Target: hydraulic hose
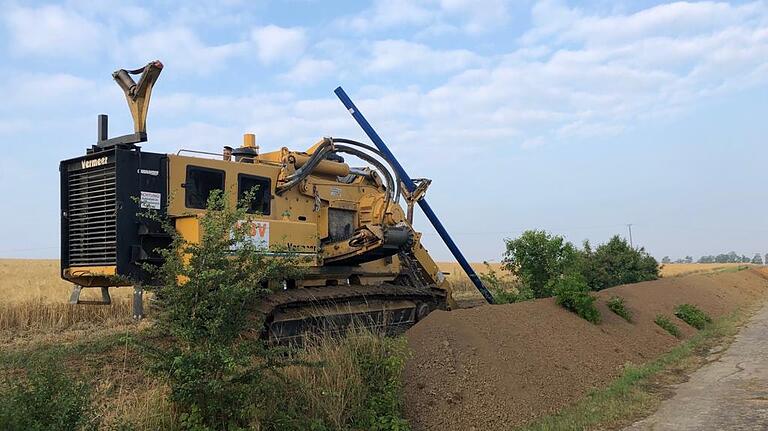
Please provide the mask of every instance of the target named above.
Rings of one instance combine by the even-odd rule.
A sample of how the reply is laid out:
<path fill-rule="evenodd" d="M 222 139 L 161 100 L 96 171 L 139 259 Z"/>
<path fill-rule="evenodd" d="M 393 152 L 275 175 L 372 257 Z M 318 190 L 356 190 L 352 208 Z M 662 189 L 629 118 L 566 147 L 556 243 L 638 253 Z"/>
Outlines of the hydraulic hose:
<path fill-rule="evenodd" d="M 382 172 L 387 182 L 387 198 L 385 202 L 384 210 L 382 212 L 382 223 L 390 204 L 394 199 L 394 180 L 391 174 L 381 162 L 370 155 L 358 149 L 344 145 L 336 145 L 333 151 L 335 153 L 345 153 L 353 155 L 371 164 Z M 399 194 L 399 186 L 397 191 Z"/>
<path fill-rule="evenodd" d="M 389 165 L 390 169 L 388 171 L 395 180 L 395 187 L 397 191 L 395 194 L 394 201 L 398 203 L 401 192 L 401 179 L 400 179 L 397 171 L 392 163 L 381 151 L 374 147 L 358 141 L 344 138 L 331 138 L 335 144 L 336 142 L 360 147 L 368 151 L 373 153 L 385 161 Z"/>
<path fill-rule="evenodd" d="M 372 165 L 382 173 L 387 184 L 387 197 L 382 215 L 382 223 L 391 201 L 398 202 L 401 194 L 401 182 L 391 161 L 380 151 L 374 147 L 357 141 L 343 138 L 325 138 L 322 144 L 317 148 L 304 165 L 286 178 L 286 182 L 277 189 L 275 193 L 279 195 L 290 189 L 310 175 L 320 162 L 326 159 L 329 154 L 340 153 L 346 153 L 357 157 Z M 370 152 L 387 162 L 389 168 L 376 158 L 363 150 Z M 336 143 L 342 143 L 348 145 L 333 145 Z"/>
<path fill-rule="evenodd" d="M 275 191 L 279 195 L 290 189 L 310 175 L 311 173 L 319 163 L 325 159 L 328 154 L 332 153 L 334 147 L 332 140 L 325 138 L 323 142 L 311 156 L 305 164 L 298 169 L 292 174 L 286 178 L 286 182 Z"/>

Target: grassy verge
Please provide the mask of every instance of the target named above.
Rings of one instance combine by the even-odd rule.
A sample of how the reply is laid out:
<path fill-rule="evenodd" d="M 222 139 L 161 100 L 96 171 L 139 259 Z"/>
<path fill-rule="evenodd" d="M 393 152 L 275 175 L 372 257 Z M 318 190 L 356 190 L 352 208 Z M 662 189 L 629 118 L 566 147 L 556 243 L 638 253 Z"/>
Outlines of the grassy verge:
<path fill-rule="evenodd" d="M 289 353 L 297 364 L 265 376 L 269 381 L 261 402 L 254 406 L 253 423 L 263 430 L 297 430 L 310 429 L 318 431 L 363 429 L 378 430 L 408 430 L 409 426 L 402 415 L 402 370 L 409 353 L 404 338 L 385 338 L 360 329 L 343 339 L 318 337 L 301 349 Z M 0 422 L 0 430 L 9 423 L 3 412 L 21 411 L 33 406 L 22 398 L 14 405 L 8 394 L 15 393 L 26 384 L 29 376 L 48 369 L 50 364 L 57 364 L 56 374 L 52 374 L 52 381 L 70 381 L 72 386 L 87 388 L 90 400 L 85 412 L 93 412 L 99 429 L 153 430 L 182 428 L 179 413 L 172 402 L 169 386 L 146 371 L 148 365 L 140 350 L 140 344 L 163 342 L 151 336 L 151 330 L 106 334 L 68 343 L 44 342 L 0 349 Z M 52 392 L 42 399 L 73 399 L 64 391 Z M 43 408 L 36 407 L 38 416 L 44 413 Z"/>
<path fill-rule="evenodd" d="M 97 363 L 96 359 L 108 352 L 123 346 L 127 343 L 134 345 L 136 334 L 121 331 L 88 339 L 84 339 L 69 343 L 60 343 L 56 342 L 46 343 L 36 343 L 32 345 L 18 348 L 7 345 L 0 351 L 0 370 L 12 368 L 24 368 L 28 365 L 48 361 L 63 361 L 68 359 L 89 360 L 89 363 Z"/>
<path fill-rule="evenodd" d="M 626 367 L 622 375 L 606 388 L 592 392 L 580 402 L 554 415 L 544 417 L 518 429 L 518 431 L 605 429 L 626 424 L 656 409 L 664 397 L 665 387 L 679 380 L 681 376 L 703 365 L 705 357 L 712 347 L 729 342 L 738 331 L 740 325 L 747 321 L 751 313 L 738 311 L 716 320 L 710 325 L 657 359 L 644 365 Z"/>
<path fill-rule="evenodd" d="M 739 265 L 739 266 L 723 268 L 716 271 L 714 272 L 719 273 L 724 273 L 737 272 L 749 269 L 753 266 L 751 265 L 746 264 L 744 265 Z"/>

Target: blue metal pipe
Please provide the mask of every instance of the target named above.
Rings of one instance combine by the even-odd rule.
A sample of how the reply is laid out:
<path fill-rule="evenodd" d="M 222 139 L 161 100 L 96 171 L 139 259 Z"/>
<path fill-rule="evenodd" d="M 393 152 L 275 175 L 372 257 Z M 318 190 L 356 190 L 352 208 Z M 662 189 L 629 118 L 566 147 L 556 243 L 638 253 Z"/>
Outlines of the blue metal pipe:
<path fill-rule="evenodd" d="M 415 188 L 415 184 L 381 138 L 341 87 L 337 87 L 334 92 L 370 139 L 392 164 L 405 187 L 412 193 Z M 481 293 L 488 303 L 493 304 L 494 300 L 491 294 L 471 267 L 434 212 L 424 197 L 417 202 L 422 210 L 453 255 L 477 289 Z"/>

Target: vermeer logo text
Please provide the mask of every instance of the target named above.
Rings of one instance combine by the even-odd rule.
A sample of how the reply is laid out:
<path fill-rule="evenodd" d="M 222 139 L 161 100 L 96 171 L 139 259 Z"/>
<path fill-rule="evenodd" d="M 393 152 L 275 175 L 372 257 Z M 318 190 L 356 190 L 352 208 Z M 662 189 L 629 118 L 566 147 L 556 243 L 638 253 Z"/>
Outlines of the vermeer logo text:
<path fill-rule="evenodd" d="M 107 164 L 109 158 L 105 157 L 89 160 L 85 160 L 81 161 L 81 163 L 82 169 L 91 168 L 101 166 Z"/>

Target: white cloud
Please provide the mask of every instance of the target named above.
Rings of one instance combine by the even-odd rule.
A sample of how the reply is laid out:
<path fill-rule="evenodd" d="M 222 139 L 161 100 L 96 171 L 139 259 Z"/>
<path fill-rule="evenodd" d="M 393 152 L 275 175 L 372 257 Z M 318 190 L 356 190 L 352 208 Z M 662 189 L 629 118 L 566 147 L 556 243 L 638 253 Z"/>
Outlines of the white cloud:
<path fill-rule="evenodd" d="M 271 64 L 283 60 L 294 60 L 302 54 L 306 46 L 306 37 L 304 29 L 300 28 L 288 28 L 271 25 L 260 27 L 252 30 L 251 36 L 256 45 L 257 56 L 262 63 L 267 64 Z"/>
<path fill-rule="evenodd" d="M 93 101 L 100 93 L 99 88 L 94 82 L 80 77 L 68 74 L 28 74 L 15 80 L 7 85 L 2 91 L 9 103 L 3 105 L 0 112 L 5 111 L 6 107 L 11 114 L 24 108 L 32 108 L 32 110 L 44 110 L 48 111 L 62 108 L 62 104 L 81 107 L 85 104 Z"/>
<path fill-rule="evenodd" d="M 554 0 L 546 0 L 536 3 L 532 12 L 535 27 L 524 36 L 524 40 L 530 41 L 552 36 L 555 40 L 583 42 L 588 45 L 618 45 L 639 39 L 671 37 L 687 37 L 701 35 L 733 26 L 749 25 L 755 19 L 764 25 L 768 5 L 763 2 L 755 2 L 737 6 L 726 3 L 718 3 L 709 1 L 692 3 L 686 2 L 678 2 L 659 5 L 630 14 L 621 14 L 604 16 L 588 15 L 579 9 L 569 8 Z"/>
<path fill-rule="evenodd" d="M 153 151 L 165 151 L 174 153 L 181 149 L 215 152 L 220 152 L 223 146 L 237 146 L 241 141 L 243 132 L 231 127 L 225 127 L 204 122 L 193 121 L 178 127 L 159 127 L 151 131 L 151 140 Z"/>
<path fill-rule="evenodd" d="M 280 79 L 289 84 L 307 84 L 318 81 L 331 75 L 336 69 L 334 62 L 329 60 L 322 60 L 311 58 L 304 58 L 294 65 L 291 70 L 284 74 L 280 75 Z"/>
<path fill-rule="evenodd" d="M 709 98 L 768 82 L 768 12 L 754 5 L 728 6 L 712 2 L 711 9 L 724 16 L 739 16 L 739 20 L 726 20 L 720 25 L 709 23 L 695 31 L 685 25 L 677 32 L 628 31 L 622 39 L 609 44 L 591 43 L 592 36 L 560 42 L 545 38 L 548 22 L 541 22 L 510 52 L 486 58 L 465 50 L 442 50 L 404 40 L 385 40 L 371 42 L 371 57 L 365 67 L 372 77 L 372 84 L 357 91 L 356 101 L 384 137 L 403 154 L 418 159 L 437 148 L 460 151 L 470 141 L 474 152 L 511 145 L 529 150 L 555 142 L 583 141 L 622 135 L 644 121 L 666 121 Z M 301 147 L 323 135 L 361 135 L 334 98 L 305 101 L 290 92 L 230 98 L 180 98 L 174 103 L 192 118 L 209 118 L 212 111 L 239 124 L 241 128 L 256 131 L 267 148 L 274 143 Z M 591 15 L 564 9 L 551 11 L 557 20 L 567 18 L 574 28 L 588 28 L 586 21 L 598 28 L 613 28 L 604 22 L 638 20 L 634 15 Z M 387 78 L 404 71 L 410 73 L 454 73 L 449 78 L 426 87 L 408 86 L 377 80 L 378 73 Z M 281 77 L 285 80 L 303 81 L 326 67 L 331 74 L 331 64 L 307 56 Z M 671 12 L 654 8 L 656 15 L 641 10 L 643 28 L 657 28 L 659 24 L 650 17 L 666 23 Z M 404 145 L 418 139 L 420 146 Z"/>
<path fill-rule="evenodd" d="M 647 120 L 671 118 L 708 98 L 768 82 L 768 12 L 763 2 L 735 6 L 723 3 L 677 3 L 650 8 L 631 14 L 596 14 L 541 1 L 534 9 L 534 27 L 507 52 L 485 57 L 463 49 L 443 49 L 406 40 L 377 40 L 357 43 L 335 38 L 310 45 L 304 28 L 261 27 L 251 32 L 252 40 L 209 46 L 188 28 L 178 27 L 135 36 L 127 45 L 131 53 L 145 62 L 147 45 L 170 66 L 186 70 L 212 70 L 225 60 L 245 54 L 254 45 L 258 61 L 269 64 L 292 61 L 277 78 L 287 86 L 311 84 L 335 74 L 343 75 L 349 64 L 365 69 L 370 86 L 358 91 L 358 103 L 365 111 L 374 113 L 377 126 L 396 143 L 418 138 L 426 148 L 471 140 L 478 146 L 509 144 L 531 149 L 553 142 L 616 136 Z M 257 91 L 240 95 L 199 97 L 188 93 L 156 94 L 151 115 L 165 122 L 184 117 L 204 136 L 238 136 L 245 130 L 257 131 L 265 143 L 303 144 L 325 134 L 359 133 L 333 98 L 305 101 L 289 91 L 269 93 Z M 20 90 L 41 96 L 48 93 L 66 95 L 85 90 L 89 95 L 95 91 L 91 83 L 70 75 L 42 76 L 38 82 L 21 83 L 13 92 L 20 101 Z M 423 20 L 419 11 L 427 6 L 439 7 L 444 14 L 458 14 L 468 3 L 447 0 L 442 3 L 415 3 L 417 7 L 402 23 Z M 421 87 L 401 85 L 403 72 L 411 76 L 418 75 Z M 425 83 L 423 74 L 453 74 L 446 79 L 435 78 Z M 366 51 L 371 57 L 359 61 Z M 204 128 L 203 124 L 223 129 Z"/>
<path fill-rule="evenodd" d="M 425 45 L 401 40 L 386 40 L 375 42 L 372 47 L 372 58 L 367 67 L 372 72 L 386 72 L 403 69 L 413 73 L 445 72 L 463 69 L 479 61 L 479 56 L 467 50 L 435 50 Z"/>
<path fill-rule="evenodd" d="M 354 30 L 363 32 L 374 30 L 378 30 L 405 25 L 426 25 L 434 20 L 434 11 L 423 5 L 417 3 L 419 2 L 408 0 L 377 0 L 371 9 L 364 11 L 358 15 L 341 19 L 339 26 L 343 28 L 350 28 Z"/>
<path fill-rule="evenodd" d="M 738 6 L 722 3 L 678 3 L 645 9 L 633 14 L 598 15 L 564 7 L 552 2 L 542 2 L 535 8 L 536 24 L 519 42 L 514 51 L 494 57 L 482 58 L 470 54 L 447 58 L 444 51 L 406 41 L 381 41 L 375 43 L 369 70 L 382 72 L 407 71 L 412 73 L 436 67 L 459 72 L 450 79 L 429 89 L 392 89 L 374 94 L 366 103 L 388 122 L 400 125 L 391 132 L 396 138 L 418 138 L 427 145 L 454 140 L 459 137 L 487 142 L 508 142 L 529 149 L 557 141 L 564 142 L 617 136 L 648 120 L 666 121 L 709 98 L 768 83 L 768 8 L 762 1 Z"/>
<path fill-rule="evenodd" d="M 36 8 L 12 8 L 4 16 L 5 23 L 10 33 L 10 49 L 17 54 L 26 54 L 50 57 L 87 57 L 99 48 L 103 42 L 104 29 L 94 22 L 74 11 L 65 9 L 56 5 L 49 5 Z"/>
<path fill-rule="evenodd" d="M 189 71 L 205 74 L 222 66 L 223 61 L 245 52 L 247 45 L 244 41 L 218 45 L 207 45 L 199 39 L 197 35 L 188 28 L 177 27 L 168 29 L 152 31 L 135 36 L 128 40 L 126 44 L 129 57 L 139 65 L 150 59 L 160 58 L 166 66 L 180 70 Z"/>
<path fill-rule="evenodd" d="M 453 32 L 460 29 L 468 33 L 481 33 L 498 27 L 506 23 L 509 18 L 508 7 L 509 0 L 485 0 L 481 2 L 470 0 L 377 0 L 372 7 L 358 14 L 340 19 L 339 26 L 361 32 L 377 31 L 400 27 L 422 27 L 421 36 L 433 36 Z"/>
<path fill-rule="evenodd" d="M 464 19 L 463 27 L 466 32 L 473 33 L 482 33 L 504 24 L 508 21 L 509 17 L 506 0 L 485 0 L 479 5 L 477 1 L 469 0 L 440 0 L 440 6 L 444 14 L 453 17 L 458 17 Z"/>

